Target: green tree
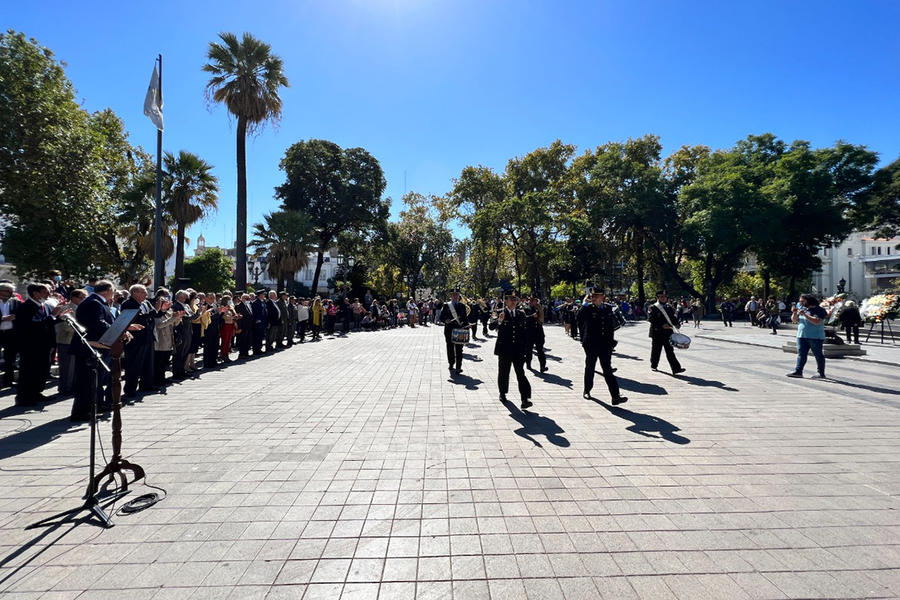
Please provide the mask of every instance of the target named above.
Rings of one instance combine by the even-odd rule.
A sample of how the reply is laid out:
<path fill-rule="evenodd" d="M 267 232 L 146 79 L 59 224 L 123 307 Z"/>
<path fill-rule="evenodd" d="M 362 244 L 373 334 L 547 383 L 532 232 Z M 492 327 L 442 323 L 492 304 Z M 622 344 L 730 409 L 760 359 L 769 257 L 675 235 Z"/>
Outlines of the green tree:
<path fill-rule="evenodd" d="M 211 41 L 208 51 L 208 62 L 202 70 L 213 75 L 206 87 L 207 98 L 225 105 L 229 113 L 237 119 L 236 153 L 237 157 L 237 213 L 236 266 L 238 289 L 246 289 L 247 259 L 247 189 L 246 166 L 246 137 L 263 127 L 267 121 L 277 122 L 281 117 L 282 101 L 279 95 L 280 88 L 289 86 L 283 67 L 282 59 L 271 52 L 271 46 L 245 32 L 240 40 L 232 33 L 220 33 L 221 43 Z"/>
<path fill-rule="evenodd" d="M 661 147 L 658 136 L 647 135 L 625 142 L 610 142 L 577 158 L 572 167 L 577 195 L 584 207 L 595 229 L 615 240 L 626 254 L 633 258 L 639 303 L 643 304 L 646 297 L 644 285 L 646 274 L 646 251 L 649 240 L 662 215 L 660 208 L 664 204 L 665 190 L 660 159 Z"/>
<path fill-rule="evenodd" d="M 433 276 L 443 274 L 446 270 L 441 262 L 452 253 L 453 238 L 448 226 L 433 209 L 434 198 L 430 199 L 413 191 L 404 196 L 403 201 L 406 209 L 400 213 L 400 222 L 389 224 L 388 253 L 395 266 L 399 268 L 406 286 L 408 295 L 412 296 L 421 284 L 439 285 L 445 282 L 445 278 Z"/>
<path fill-rule="evenodd" d="M 191 282 L 193 288 L 202 291 L 215 292 L 235 289 L 234 267 L 230 259 L 219 248 L 210 248 L 198 256 L 186 259 L 184 265 L 185 275 Z"/>
<path fill-rule="evenodd" d="M 287 282 L 293 280 L 295 273 L 303 267 L 312 248 L 312 228 L 309 220 L 301 211 L 285 210 L 264 215 L 264 224 L 258 223 L 254 225 L 253 238 L 249 244 L 259 253 L 267 255 L 267 267 L 269 275 L 277 280 L 279 289 L 283 290 L 287 289 Z"/>
<path fill-rule="evenodd" d="M 861 222 L 865 227 L 875 229 L 878 236 L 888 238 L 900 235 L 900 157 L 898 159 L 878 170 L 874 175 L 867 207 L 860 211 L 862 215 Z"/>
<path fill-rule="evenodd" d="M 186 228 L 217 208 L 218 190 L 218 179 L 211 172 L 213 167 L 195 154 L 181 150 L 177 156 L 167 152 L 164 157 L 165 180 L 164 195 L 165 209 L 177 227 L 175 253 L 176 257 L 175 270 L 175 278 L 184 278 L 184 249 Z"/>
<path fill-rule="evenodd" d="M 295 143 L 287 149 L 280 165 L 286 176 L 286 182 L 276 188 L 276 196 L 287 210 L 299 210 L 309 218 L 313 228 L 317 257 L 312 289 L 316 291 L 325 252 L 335 244 L 341 234 L 353 236 L 362 239 L 369 237 L 386 226 L 390 202 L 381 198 L 386 182 L 380 165 L 374 157 L 362 148 L 343 149 L 332 142 L 314 139 Z"/>

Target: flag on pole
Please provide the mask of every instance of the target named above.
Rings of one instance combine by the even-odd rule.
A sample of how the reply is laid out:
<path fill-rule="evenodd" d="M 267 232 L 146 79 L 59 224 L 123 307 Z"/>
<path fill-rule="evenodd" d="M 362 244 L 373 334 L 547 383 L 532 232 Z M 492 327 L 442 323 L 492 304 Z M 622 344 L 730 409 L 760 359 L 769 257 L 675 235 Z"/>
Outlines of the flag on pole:
<path fill-rule="evenodd" d="M 143 113 L 149 117 L 158 130 L 163 131 L 163 119 L 162 110 L 163 104 L 159 73 L 155 64 L 145 99 Z"/>

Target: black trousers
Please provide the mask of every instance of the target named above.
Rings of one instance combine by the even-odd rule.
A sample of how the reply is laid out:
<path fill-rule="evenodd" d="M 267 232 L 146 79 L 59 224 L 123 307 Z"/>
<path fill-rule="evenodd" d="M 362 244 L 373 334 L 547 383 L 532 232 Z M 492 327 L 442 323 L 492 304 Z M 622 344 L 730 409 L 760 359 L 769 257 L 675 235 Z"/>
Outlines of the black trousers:
<path fill-rule="evenodd" d="M 526 363 L 530 369 L 531 365 L 533 354 L 537 354 L 540 368 L 543 369 L 546 365 L 546 357 L 544 349 L 544 343 L 545 337 L 542 329 L 534 333 L 529 337 L 526 358 Z"/>
<path fill-rule="evenodd" d="M 452 327 L 445 327 L 444 333 L 446 345 L 448 362 L 450 368 L 461 368 L 463 348 L 462 344 L 455 344 L 452 340 Z"/>
<path fill-rule="evenodd" d="M 654 336 L 651 338 L 652 342 L 650 364 L 652 368 L 657 368 L 660 360 L 661 351 L 665 350 L 666 357 L 673 372 L 680 369 L 681 366 L 675 355 L 674 349 L 669 342 L 669 335 L 665 336 Z"/>
<path fill-rule="evenodd" d="M 152 348 L 144 339 L 130 341 L 125 347 L 123 359 L 124 377 L 123 394 L 134 394 L 140 382 L 141 387 L 147 387 L 152 386 Z M 146 372 L 148 367 L 150 371 L 149 376 Z"/>
<path fill-rule="evenodd" d="M 0 387 L 8 387 L 13 384 L 14 374 L 16 363 L 16 357 L 18 353 L 18 347 L 14 330 L 10 329 L 8 330 L 0 331 L 0 350 L 3 354 L 4 362 L 2 384 Z"/>
<path fill-rule="evenodd" d="M 92 410 L 90 389 L 93 376 L 90 366 L 93 359 L 79 354 L 84 351 L 80 349 L 76 358 L 74 384 L 75 392 L 71 416 L 79 418 L 86 418 L 90 416 Z M 110 376 L 103 367 L 97 366 L 97 378 L 98 376 L 96 395 L 92 401 L 102 406 L 104 397 L 110 402 L 111 396 L 109 387 L 110 383 Z M 103 357 L 108 364 L 109 358 Z"/>
<path fill-rule="evenodd" d="M 848 325 L 843 328 L 846 334 L 846 343 L 852 343 L 859 344 L 859 325 Z M 850 337 L 853 333 L 852 338 Z"/>
<path fill-rule="evenodd" d="M 588 394 L 592 390 L 596 363 L 599 359 L 602 373 L 610 394 L 611 398 L 618 398 L 620 394 L 619 386 L 616 378 L 612 372 L 611 359 L 612 349 L 608 348 L 603 348 L 598 351 L 592 349 L 584 348 L 585 354 L 584 387 L 584 392 Z"/>
<path fill-rule="evenodd" d="M 166 372 L 168 369 L 170 360 L 172 356 L 172 351 L 154 351 L 154 385 L 159 386 L 165 386 Z"/>
<path fill-rule="evenodd" d="M 518 389 L 522 400 L 531 398 L 531 387 L 525 375 L 524 368 L 525 361 L 524 356 L 520 357 L 511 358 L 507 356 L 498 356 L 498 384 L 499 390 L 502 395 L 506 395 L 509 390 L 509 381 L 510 367 L 512 366 L 516 374 Z"/>
<path fill-rule="evenodd" d="M 263 349 L 263 343 L 266 338 L 266 325 L 260 324 L 254 324 L 253 329 L 252 344 L 254 356 L 262 353 Z"/>
<path fill-rule="evenodd" d="M 733 328 L 733 320 L 732 313 L 724 312 L 722 314 L 722 320 L 724 325 L 727 326 L 732 326 Z"/>
<path fill-rule="evenodd" d="M 282 347 L 280 340 L 280 333 L 281 328 L 279 323 L 278 325 L 269 325 L 266 334 L 266 350 L 269 352 L 273 351 L 276 347 Z"/>
<path fill-rule="evenodd" d="M 298 326 L 298 334 L 300 342 L 304 341 L 308 327 L 309 321 L 308 319 L 306 320 L 299 321 Z"/>
<path fill-rule="evenodd" d="M 50 348 L 46 346 L 24 347 L 20 352 L 20 361 L 19 378 L 16 399 L 17 403 L 30 404 L 38 401 L 45 386 L 49 374 L 50 364 Z"/>

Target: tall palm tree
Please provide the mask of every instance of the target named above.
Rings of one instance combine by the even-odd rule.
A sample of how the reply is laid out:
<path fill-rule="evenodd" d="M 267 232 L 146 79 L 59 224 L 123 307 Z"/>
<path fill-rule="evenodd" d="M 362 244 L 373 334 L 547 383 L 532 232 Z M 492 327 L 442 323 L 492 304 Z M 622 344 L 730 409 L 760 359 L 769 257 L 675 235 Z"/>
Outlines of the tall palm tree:
<path fill-rule="evenodd" d="M 154 221 L 153 217 L 155 204 L 153 197 L 155 186 L 155 171 L 148 171 L 138 176 L 129 190 L 124 194 L 118 216 L 119 222 L 123 223 L 116 236 L 122 241 L 122 261 L 120 279 L 126 282 L 136 281 L 146 274 L 154 254 L 155 238 Z M 172 219 L 168 211 L 164 209 L 162 222 L 163 230 L 163 258 L 168 259 L 174 252 L 174 242 L 172 238 Z"/>
<path fill-rule="evenodd" d="M 184 278 L 184 252 L 186 228 L 217 208 L 218 178 L 210 172 L 213 167 L 195 154 L 181 150 L 177 157 L 170 153 L 165 153 L 164 160 L 166 176 L 165 199 L 165 208 L 177 227 L 175 277 Z"/>
<path fill-rule="evenodd" d="M 296 272 L 303 268 L 307 261 L 308 254 L 314 247 L 311 222 L 305 215 L 297 210 L 285 210 L 272 213 L 264 216 L 265 224 L 258 223 L 254 225 L 254 237 L 250 244 L 257 249 L 257 254 L 268 256 L 268 271 L 270 276 L 277 280 L 280 289 L 285 289 L 288 281 L 292 281 Z"/>
<path fill-rule="evenodd" d="M 234 33 L 220 33 L 221 43 L 211 42 L 208 51 L 208 63 L 203 66 L 203 71 L 213 74 L 206 87 L 207 98 L 218 103 L 224 103 L 229 113 L 237 118 L 237 203 L 236 280 L 238 289 L 246 289 L 247 203 L 246 158 L 246 136 L 265 125 L 267 121 L 276 121 L 280 119 L 282 106 L 278 88 L 290 85 L 284 73 L 282 59 L 271 53 L 271 47 L 248 33 L 244 33 L 240 41 Z"/>

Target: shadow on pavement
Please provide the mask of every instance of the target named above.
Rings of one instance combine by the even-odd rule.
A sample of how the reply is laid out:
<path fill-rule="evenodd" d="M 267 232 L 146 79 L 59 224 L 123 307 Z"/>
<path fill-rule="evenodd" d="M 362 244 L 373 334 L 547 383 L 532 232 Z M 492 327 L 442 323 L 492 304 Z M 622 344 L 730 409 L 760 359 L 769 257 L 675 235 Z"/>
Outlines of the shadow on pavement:
<path fill-rule="evenodd" d="M 638 361 L 642 361 L 645 359 L 635 356 L 613 352 L 613 358 L 618 358 Z"/>
<path fill-rule="evenodd" d="M 548 372 L 543 373 L 533 370 L 532 374 L 536 377 L 548 383 L 565 387 L 569 389 L 573 388 L 573 381 Z"/>
<path fill-rule="evenodd" d="M 900 395 L 900 389 L 885 388 L 876 386 L 873 386 L 834 379 L 828 379 L 827 381 L 841 385 L 854 388 L 862 389 L 873 392 L 896 395 Z"/>
<path fill-rule="evenodd" d="M 619 386 L 624 390 L 643 394 L 654 395 L 667 395 L 668 393 L 666 389 L 655 384 L 638 382 L 636 381 L 620 377 L 618 377 Z"/>
<path fill-rule="evenodd" d="M 634 423 L 627 430 L 646 437 L 664 439 L 675 444 L 684 445 L 690 443 L 690 439 L 674 432 L 680 431 L 679 427 L 661 418 L 652 415 L 635 412 L 618 406 L 613 406 L 595 398 L 592 400 L 602 406 L 612 414 L 622 419 Z"/>
<path fill-rule="evenodd" d="M 18 455 L 51 442 L 73 429 L 81 428 L 86 423 L 72 423 L 67 416 L 22 431 L 16 432 L 0 439 L 0 460 Z"/>
<path fill-rule="evenodd" d="M 570 447 L 570 442 L 561 435 L 564 431 L 554 420 L 548 417 L 542 416 L 535 412 L 521 411 L 512 401 L 503 401 L 504 406 L 509 410 L 510 416 L 523 427 L 513 430 L 515 434 L 528 440 L 538 447 L 544 447 L 532 436 L 541 435 L 545 436 L 548 442 L 560 447 Z"/>
<path fill-rule="evenodd" d="M 462 355 L 463 359 L 470 360 L 473 362 L 483 362 L 484 359 L 474 354 L 464 353 Z"/>
<path fill-rule="evenodd" d="M 464 374 L 454 374 L 456 373 L 450 375 L 449 381 L 458 385 L 464 385 L 466 390 L 478 390 L 478 384 L 480 384 L 484 381 Z"/>
<path fill-rule="evenodd" d="M 677 375 L 672 375 L 673 378 L 682 380 L 692 385 L 695 385 L 703 387 L 715 387 L 727 391 L 736 392 L 740 390 L 728 386 L 724 383 L 716 380 L 709 380 L 697 377 L 683 375 L 682 373 Z"/>

